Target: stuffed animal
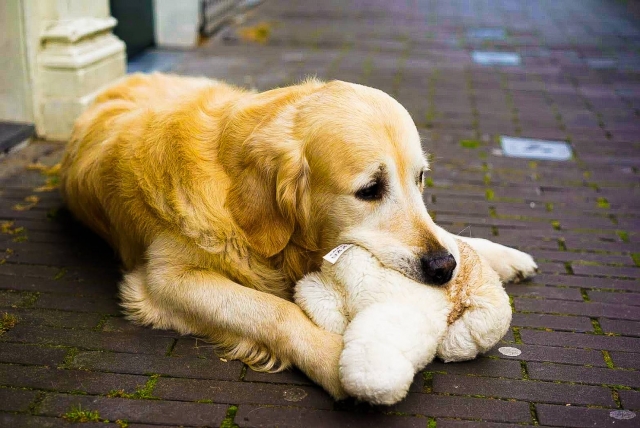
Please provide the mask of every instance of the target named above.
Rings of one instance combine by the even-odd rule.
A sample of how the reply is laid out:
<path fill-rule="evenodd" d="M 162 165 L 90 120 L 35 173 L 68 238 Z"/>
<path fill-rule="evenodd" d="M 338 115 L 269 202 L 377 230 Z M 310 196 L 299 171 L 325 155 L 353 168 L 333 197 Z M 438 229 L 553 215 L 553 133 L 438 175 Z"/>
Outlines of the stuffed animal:
<path fill-rule="evenodd" d="M 457 239 L 460 252 L 460 266 L 453 280 L 443 286 L 432 286 L 418 283 L 396 271 L 383 267 L 377 259 L 364 248 L 354 245 L 342 245 L 327 255 L 320 271 L 306 275 L 296 285 L 294 299 L 316 324 L 332 332 L 343 334 L 344 348 L 340 358 L 340 375 L 343 386 L 349 395 L 374 404 L 393 404 L 405 397 L 416 373 L 433 360 L 436 355 L 446 362 L 472 359 L 494 346 L 507 332 L 511 319 L 510 303 L 496 272 L 468 245 Z"/>

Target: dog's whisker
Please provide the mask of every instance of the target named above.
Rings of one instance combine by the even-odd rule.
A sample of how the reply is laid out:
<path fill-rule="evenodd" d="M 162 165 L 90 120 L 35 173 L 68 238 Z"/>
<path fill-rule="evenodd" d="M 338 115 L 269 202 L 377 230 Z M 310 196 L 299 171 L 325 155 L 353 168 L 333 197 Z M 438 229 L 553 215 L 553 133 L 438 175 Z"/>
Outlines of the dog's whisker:
<path fill-rule="evenodd" d="M 469 237 L 471 237 L 471 227 L 470 225 L 466 227 L 456 234 L 459 236 L 468 229 L 469 229 Z"/>

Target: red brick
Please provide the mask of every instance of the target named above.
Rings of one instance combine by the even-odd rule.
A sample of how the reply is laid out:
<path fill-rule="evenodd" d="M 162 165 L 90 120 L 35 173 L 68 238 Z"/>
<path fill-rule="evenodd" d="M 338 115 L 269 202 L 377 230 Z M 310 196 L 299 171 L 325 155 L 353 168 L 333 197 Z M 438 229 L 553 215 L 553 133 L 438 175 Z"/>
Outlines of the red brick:
<path fill-rule="evenodd" d="M 174 377 L 204 379 L 227 380 L 239 380 L 243 365 L 238 361 L 223 362 L 217 359 L 203 359 L 184 357 L 169 357 L 157 355 L 152 355 L 106 352 L 91 351 L 78 353 L 72 362 L 72 367 L 85 370 L 93 370 L 120 373 L 137 374 L 160 374 Z"/>
<path fill-rule="evenodd" d="M 241 428 L 259 428 L 266 427 L 293 428 L 301 427 L 310 428 L 340 427 L 351 428 L 361 427 L 366 428 L 373 427 L 388 428 L 424 428 L 426 419 L 409 416 L 390 416 L 373 413 L 357 413 L 312 409 L 301 409 L 281 407 L 245 405 L 240 405 L 234 420 Z"/>
<path fill-rule="evenodd" d="M 473 420 L 475 421 L 468 421 L 452 419 L 436 418 L 436 426 L 439 428 L 522 428 L 531 427 L 534 425 L 512 424 L 506 423 L 484 422 Z"/>
<path fill-rule="evenodd" d="M 626 390 L 619 390 L 618 393 L 622 403 L 624 409 L 640 410 L 640 391 Z"/>
<path fill-rule="evenodd" d="M 121 309 L 117 303 L 114 296 L 79 296 L 41 293 L 38 300 L 35 304 L 36 308 L 56 309 L 61 310 L 81 312 L 95 312 L 103 314 L 107 314 L 116 315 L 120 313 Z"/>
<path fill-rule="evenodd" d="M 35 400 L 39 392 L 16 389 L 0 388 L 0 411 L 23 412 L 27 411 L 31 403 Z"/>
<path fill-rule="evenodd" d="M 20 305 L 27 295 L 27 294 L 19 292 L 15 292 L 12 290 L 4 291 L 0 292 L 0 307 L 7 308 L 14 308 Z"/>
<path fill-rule="evenodd" d="M 594 262 L 602 264 L 621 264 L 632 265 L 633 263 L 632 259 L 626 255 L 611 254 L 588 252 L 562 251 L 543 251 L 537 250 L 532 252 L 535 259 L 545 259 L 553 261 L 574 262 L 578 261 L 590 262 Z M 555 215 L 554 219 L 558 217 Z"/>
<path fill-rule="evenodd" d="M 165 424 L 189 426 L 218 427 L 225 417 L 227 406 L 218 404 L 177 402 L 150 400 L 137 400 L 133 399 L 67 395 L 61 394 L 53 394 L 45 398 L 40 407 L 38 413 L 42 415 L 57 416 L 65 413 L 75 406 L 81 406 L 82 409 L 99 411 L 100 417 L 113 421 L 120 419 L 133 423 Z"/>
<path fill-rule="evenodd" d="M 616 320 L 609 319 L 605 318 L 601 318 L 599 321 L 603 331 L 606 333 L 614 333 L 623 335 L 640 337 L 640 322 L 636 321 Z"/>
<path fill-rule="evenodd" d="M 17 364 L 34 365 L 57 366 L 63 362 L 68 350 L 64 348 L 50 348 L 27 344 L 9 343 L 3 343 L 0 347 L 0 362 Z"/>
<path fill-rule="evenodd" d="M 640 353 L 618 352 L 610 352 L 610 356 L 611 356 L 615 367 L 624 368 L 636 369 L 640 369 Z M 635 352 L 639 352 L 640 350 L 636 349 Z"/>
<path fill-rule="evenodd" d="M 603 385 L 601 384 L 622 385 L 636 388 L 640 387 L 640 372 L 626 370 L 603 368 L 537 363 L 534 362 L 527 365 L 530 378 L 534 379 L 554 381 L 558 380 L 581 383 Z"/>
<path fill-rule="evenodd" d="M 288 384 L 311 385 L 314 383 L 300 371 L 294 368 L 277 373 L 258 372 L 248 368 L 243 379 L 248 382 L 258 382 L 281 383 Z"/>
<path fill-rule="evenodd" d="M 499 352 L 497 347 L 488 352 L 487 355 L 498 357 L 505 359 L 513 359 L 527 361 L 554 362 L 560 363 L 590 365 L 607 367 L 601 351 L 558 347 L 522 344 L 513 345 L 522 352 L 519 356 L 512 357 L 503 355 Z"/>
<path fill-rule="evenodd" d="M 441 372 L 445 372 L 449 374 L 497 377 L 521 378 L 522 374 L 521 370 L 520 363 L 516 361 L 510 361 L 485 358 L 479 358 L 470 361 L 455 363 L 444 363 L 437 360 L 431 363 L 425 367 L 424 371 Z"/>
<path fill-rule="evenodd" d="M 272 384 L 243 382 L 233 382 L 189 379 L 167 378 L 159 378 L 154 391 L 154 396 L 169 400 L 189 401 L 210 400 L 217 403 L 240 404 L 255 404 L 278 405 L 284 406 L 293 405 L 300 407 L 311 407 L 319 409 L 332 409 L 333 401 L 328 394 L 317 386 Z M 301 396 L 299 400 L 290 400 L 288 396 Z"/>
<path fill-rule="evenodd" d="M 563 285 L 571 287 L 607 289 L 622 290 L 637 291 L 637 282 L 632 280 L 628 280 L 612 278 L 588 277 L 572 275 L 552 275 L 540 274 L 535 277 L 535 282 L 538 283 L 552 285 Z"/>
<path fill-rule="evenodd" d="M 528 404 L 524 402 L 516 402 L 493 399 L 463 397 L 416 393 L 410 393 L 404 400 L 389 409 L 393 411 L 436 417 L 445 417 L 453 415 L 460 418 L 475 419 L 480 419 L 488 421 L 507 422 L 532 422 Z"/>
<path fill-rule="evenodd" d="M 514 399 L 536 402 L 571 404 L 590 404 L 611 407 L 615 407 L 616 405 L 608 388 L 579 385 L 559 384 L 526 380 L 499 379 L 467 376 L 459 376 L 435 374 L 433 378 L 433 391 L 437 393 L 445 393 L 457 395 L 480 395 L 497 398 Z"/>
<path fill-rule="evenodd" d="M 558 330 L 564 330 L 585 332 L 589 332 L 593 331 L 593 326 L 590 319 L 586 317 L 574 316 L 563 316 L 527 313 L 521 313 L 515 312 L 512 317 L 512 321 L 511 325 L 515 326 L 528 327 L 548 328 Z"/>
<path fill-rule="evenodd" d="M 579 275 L 611 277 L 620 277 L 633 278 L 635 279 L 640 278 L 640 269 L 636 267 L 618 267 L 599 265 L 590 265 L 574 263 L 572 266 L 574 274 Z"/>
<path fill-rule="evenodd" d="M 583 298 L 579 290 L 572 288 L 562 288 L 550 286 L 539 286 L 527 284 L 506 284 L 505 288 L 510 295 L 514 296 L 543 298 L 563 300 L 578 301 L 582 302 Z"/>
<path fill-rule="evenodd" d="M 109 278 L 95 277 L 83 282 L 60 279 L 56 280 L 52 278 L 59 272 L 59 268 L 54 268 L 51 272 L 51 277 L 47 278 L 24 276 L 19 276 L 4 274 L 0 274 L 0 289 L 4 289 L 45 292 L 88 295 L 109 293 L 112 295 L 115 293 L 117 280 Z"/>
<path fill-rule="evenodd" d="M 592 302 L 575 302 L 556 300 L 551 300 L 514 298 L 516 310 L 523 311 L 577 315 L 582 315 L 592 317 L 606 317 L 633 320 L 640 320 L 640 310 L 633 306 L 629 306 L 622 304 L 616 304 Z"/>
<path fill-rule="evenodd" d="M 112 374 L 41 367 L 32 367 L 0 364 L 0 381 L 4 386 L 22 387 L 69 392 L 80 391 L 92 394 L 106 394 L 113 390 L 124 390 L 130 393 L 134 392 L 138 386 L 144 386 L 148 377 L 117 374 Z"/>
<path fill-rule="evenodd" d="M 101 314 L 71 312 L 55 310 L 30 308 L 26 309 L 22 308 L 17 308 L 6 311 L 17 316 L 20 324 L 35 326 L 47 326 L 61 328 L 91 329 L 96 327 L 102 318 Z"/>
<path fill-rule="evenodd" d="M 625 427 L 637 427 L 637 420 L 632 419 L 628 420 L 618 420 L 614 419 L 609 416 L 611 409 L 598 409 L 578 407 L 570 406 L 572 407 L 544 404 L 536 405 L 538 419 L 541 425 L 549 425 L 569 427 L 612 427 L 616 428 Z"/>
<path fill-rule="evenodd" d="M 640 339 L 628 337 L 614 337 L 602 335 L 597 335 L 557 332 L 547 332 L 524 329 L 520 331 L 523 343 L 553 346 L 583 348 L 636 352 L 640 347 Z"/>
<path fill-rule="evenodd" d="M 640 306 L 640 294 L 636 293 L 620 293 L 616 292 L 594 291 L 589 291 L 588 293 L 590 300 L 594 302 L 613 303 L 622 303 L 626 305 Z"/>
<path fill-rule="evenodd" d="M 172 330 L 155 329 L 147 326 L 140 326 L 123 317 L 118 316 L 114 316 L 108 318 L 102 325 L 101 331 L 112 333 L 119 333 L 131 335 L 145 335 L 143 336 L 151 335 L 159 337 L 174 338 L 185 337 Z"/>
<path fill-rule="evenodd" d="M 173 338 L 158 337 L 151 335 L 133 335 L 118 333 L 100 332 L 42 327 L 37 328 L 32 326 L 18 324 L 18 325 L 0 337 L 1 341 L 39 344 L 71 346 L 83 349 L 103 350 L 147 354 L 165 354 L 173 343 Z"/>
<path fill-rule="evenodd" d="M 71 425 L 67 420 L 59 418 L 18 414 L 0 413 L 0 426 L 4 427 L 37 428 L 67 428 Z M 88 422 L 86 423 L 82 423 L 82 428 L 119 428 L 117 424 L 113 423 L 95 422 Z M 131 428 L 136 428 L 138 427 L 131 426 Z"/>

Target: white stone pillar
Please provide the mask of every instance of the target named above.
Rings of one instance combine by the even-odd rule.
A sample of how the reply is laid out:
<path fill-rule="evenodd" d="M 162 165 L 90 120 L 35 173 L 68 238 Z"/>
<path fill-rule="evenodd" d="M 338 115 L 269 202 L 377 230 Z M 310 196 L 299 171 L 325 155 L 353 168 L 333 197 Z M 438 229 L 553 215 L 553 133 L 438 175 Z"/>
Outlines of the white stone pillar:
<path fill-rule="evenodd" d="M 66 140 L 69 136 L 75 119 L 92 101 L 98 91 L 123 76 L 126 70 L 125 45 L 110 32 L 117 23 L 109 14 L 108 0 L 4 0 L 18 7 L 8 9 L 16 15 L 7 19 L 21 21 L 21 49 L 16 49 L 24 58 L 14 58 L 23 62 L 28 75 L 23 86 L 27 88 L 23 95 L 30 100 L 30 108 L 26 109 L 35 123 L 38 135 L 47 139 Z M 0 77 L 10 77 L 0 70 Z M 5 104 L 5 99 L 0 97 L 0 104 Z M 24 118 L 29 119 L 28 113 Z"/>

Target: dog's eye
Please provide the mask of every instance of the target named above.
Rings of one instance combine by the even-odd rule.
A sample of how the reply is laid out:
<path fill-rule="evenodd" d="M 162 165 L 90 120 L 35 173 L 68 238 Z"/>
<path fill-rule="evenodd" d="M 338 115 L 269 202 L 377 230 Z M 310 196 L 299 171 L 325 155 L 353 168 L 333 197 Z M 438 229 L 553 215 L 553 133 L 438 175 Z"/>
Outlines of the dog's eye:
<path fill-rule="evenodd" d="M 417 181 L 417 185 L 420 187 L 424 187 L 425 184 L 424 179 L 424 171 L 421 171 L 418 176 Z"/>
<path fill-rule="evenodd" d="M 376 181 L 357 191 L 355 195 L 358 199 L 370 201 L 382 199 L 383 188 L 382 184 Z"/>

